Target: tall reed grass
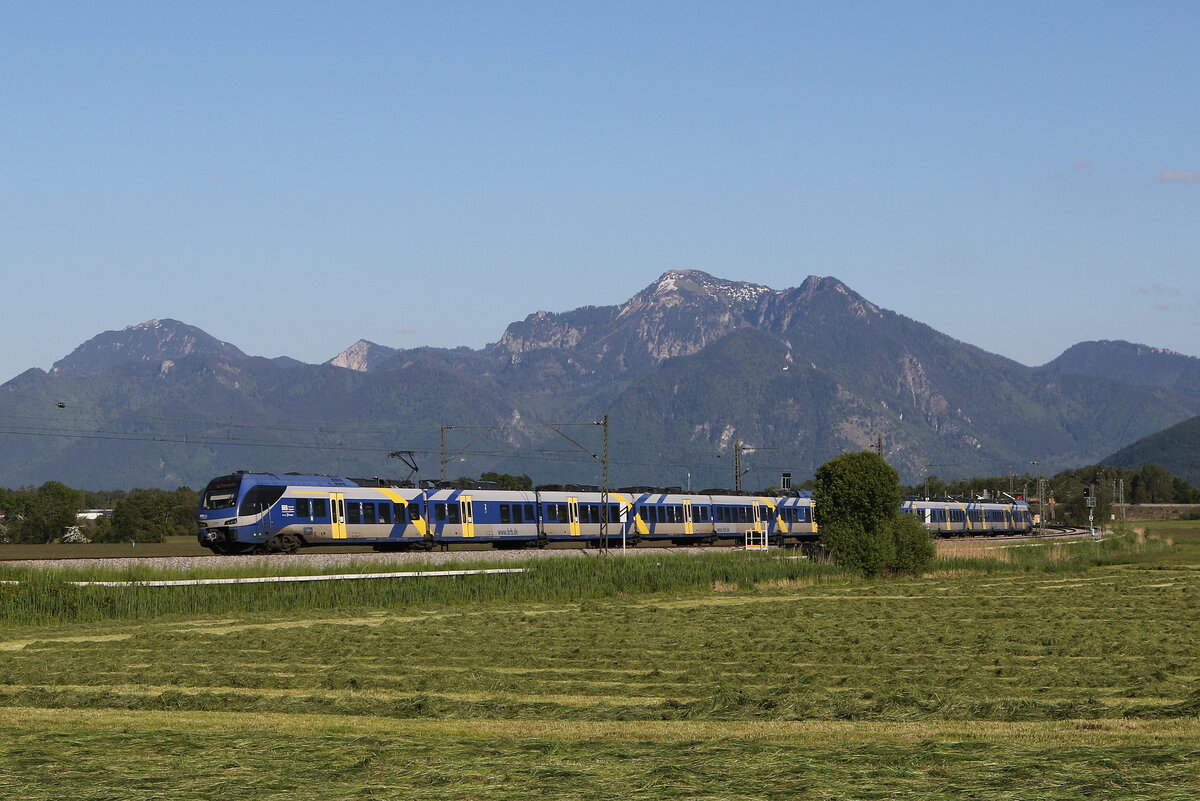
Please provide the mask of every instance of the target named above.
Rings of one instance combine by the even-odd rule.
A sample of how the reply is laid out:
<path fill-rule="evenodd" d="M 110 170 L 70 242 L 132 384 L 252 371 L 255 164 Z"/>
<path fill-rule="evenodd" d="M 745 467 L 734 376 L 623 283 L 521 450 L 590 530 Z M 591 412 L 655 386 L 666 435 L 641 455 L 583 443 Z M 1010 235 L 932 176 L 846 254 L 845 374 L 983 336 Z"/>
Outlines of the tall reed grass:
<path fill-rule="evenodd" d="M 772 554 L 722 552 L 700 555 L 666 555 L 660 558 L 586 558 L 542 559 L 505 563 L 526 570 L 518 574 L 273 584 L 166 587 L 79 587 L 66 582 L 107 580 L 138 581 L 177 577 L 178 571 L 130 570 L 126 571 L 9 569 L 2 576 L 15 583 L 0 585 L 0 619 L 13 624 L 39 625 L 60 622 L 86 622 L 110 619 L 136 619 L 178 614 L 222 614 L 235 612 L 290 613 L 295 611 L 361 607 L 388 608 L 411 606 L 435 607 L 484 602 L 551 602 L 567 600 L 587 601 L 620 595 L 706 590 L 715 584 L 750 589 L 761 582 L 842 580 L 842 574 L 833 566 Z M 494 563 L 450 563 L 437 566 L 439 570 L 495 567 Z M 253 574 L 241 569 L 222 571 L 222 576 Z M 351 565 L 348 572 L 370 572 L 359 565 Z"/>

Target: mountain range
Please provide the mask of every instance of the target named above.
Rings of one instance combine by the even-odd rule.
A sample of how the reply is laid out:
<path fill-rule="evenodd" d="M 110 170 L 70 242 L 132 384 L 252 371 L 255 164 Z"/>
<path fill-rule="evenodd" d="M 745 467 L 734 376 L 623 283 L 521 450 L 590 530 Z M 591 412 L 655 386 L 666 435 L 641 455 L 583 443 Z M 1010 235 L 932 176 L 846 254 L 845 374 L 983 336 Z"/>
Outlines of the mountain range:
<path fill-rule="evenodd" d="M 1091 464 L 1125 445 L 1200 414 L 1200 359 L 1124 342 L 1082 342 L 1043 367 L 1029 367 L 964 343 L 867 300 L 833 277 L 811 277 L 783 291 L 686 270 L 668 272 L 623 304 L 529 314 L 484 349 L 396 348 L 360 340 L 324 364 L 255 357 L 178 320 L 155 320 L 93 337 L 46 371 L 30 369 L 0 387 L 0 486 L 23 486 L 54 479 L 85 489 L 201 485 L 215 475 L 238 469 L 402 476 L 408 472 L 389 453 L 412 450 L 422 477 L 473 475 L 490 470 L 530 474 L 538 483 L 599 482 L 603 431 L 592 424 L 608 412 L 611 483 L 732 487 L 735 448 L 749 488 L 776 483 L 782 470 L 802 479 L 838 452 L 883 445 L 884 456 L 910 481 L 931 472 L 946 477 L 1044 471 Z"/>

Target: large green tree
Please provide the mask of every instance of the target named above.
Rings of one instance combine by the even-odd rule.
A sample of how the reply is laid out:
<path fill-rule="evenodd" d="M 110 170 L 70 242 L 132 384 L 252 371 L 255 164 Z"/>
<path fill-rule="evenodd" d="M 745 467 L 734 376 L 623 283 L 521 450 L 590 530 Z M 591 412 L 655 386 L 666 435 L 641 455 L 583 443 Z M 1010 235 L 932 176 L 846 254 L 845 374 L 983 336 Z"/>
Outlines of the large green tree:
<path fill-rule="evenodd" d="M 814 505 L 822 543 L 836 563 L 872 577 L 886 571 L 920 575 L 932 560 L 934 554 L 931 535 L 913 519 L 900 515 L 899 474 L 874 451 L 841 454 L 823 465 L 815 472 Z"/>
<path fill-rule="evenodd" d="M 15 511 L 16 521 L 12 510 L 8 510 L 12 541 L 32 543 L 49 543 L 62 537 L 77 521 L 77 514 L 82 506 L 83 493 L 56 481 L 50 481 L 34 490 L 25 490 L 10 494 L 10 504 Z"/>
<path fill-rule="evenodd" d="M 816 519 L 820 525 L 833 524 L 855 524 L 866 530 L 870 530 L 892 519 L 901 504 L 898 472 L 874 451 L 843 454 L 823 464 L 815 473 L 816 486 L 814 493 Z"/>

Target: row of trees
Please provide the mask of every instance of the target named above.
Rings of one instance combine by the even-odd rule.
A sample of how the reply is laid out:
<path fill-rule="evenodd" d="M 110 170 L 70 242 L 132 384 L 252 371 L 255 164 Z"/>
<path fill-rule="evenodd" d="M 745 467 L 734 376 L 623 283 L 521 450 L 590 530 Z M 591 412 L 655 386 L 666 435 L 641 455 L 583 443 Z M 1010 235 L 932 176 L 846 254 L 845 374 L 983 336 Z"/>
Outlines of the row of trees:
<path fill-rule="evenodd" d="M 189 533 L 194 530 L 198 497 L 196 492 L 185 486 L 172 491 L 154 489 L 94 493 L 73 489 L 53 480 L 38 487 L 14 490 L 0 489 L 0 542 L 25 543 L 48 543 L 57 541 L 77 530 L 84 539 L 100 542 L 158 542 L 168 535 Z M 112 515 L 87 521 L 78 519 L 79 512 L 89 508 L 112 508 Z"/>

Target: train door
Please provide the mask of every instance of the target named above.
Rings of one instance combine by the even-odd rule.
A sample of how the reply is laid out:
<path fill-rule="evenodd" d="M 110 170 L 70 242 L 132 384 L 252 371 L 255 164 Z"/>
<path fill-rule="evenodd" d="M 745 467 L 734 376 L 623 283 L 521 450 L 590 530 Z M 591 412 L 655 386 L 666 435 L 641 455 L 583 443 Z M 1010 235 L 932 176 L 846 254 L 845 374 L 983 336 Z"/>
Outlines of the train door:
<path fill-rule="evenodd" d="M 462 536 L 465 538 L 471 538 L 475 537 L 473 514 L 473 501 L 471 496 L 460 496 L 459 502 L 462 525 Z"/>
<path fill-rule="evenodd" d="M 692 505 L 692 501 L 688 499 L 683 499 L 683 513 L 684 533 L 688 535 L 694 534 L 693 514 Z"/>
<path fill-rule="evenodd" d="M 751 531 L 754 533 L 764 533 L 762 507 L 758 501 L 754 501 L 752 511 L 752 522 Z"/>
<path fill-rule="evenodd" d="M 345 509 L 344 494 L 340 493 L 330 493 L 329 499 L 330 503 L 331 535 L 333 539 L 346 539 L 347 535 Z"/>
<path fill-rule="evenodd" d="M 572 497 L 568 499 L 568 511 L 569 531 L 571 536 L 577 537 L 581 535 L 580 523 L 579 506 L 578 498 Z"/>

